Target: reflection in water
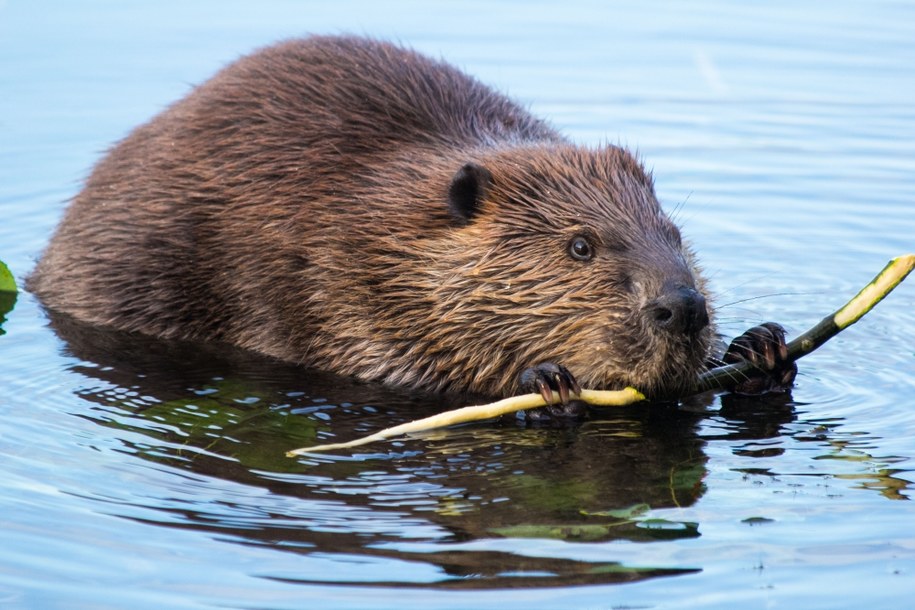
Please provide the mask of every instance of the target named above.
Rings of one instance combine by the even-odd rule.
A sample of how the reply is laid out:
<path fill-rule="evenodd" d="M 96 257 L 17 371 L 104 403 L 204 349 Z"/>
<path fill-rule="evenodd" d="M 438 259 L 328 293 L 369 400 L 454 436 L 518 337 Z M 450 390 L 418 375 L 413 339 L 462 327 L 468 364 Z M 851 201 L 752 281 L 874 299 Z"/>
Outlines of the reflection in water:
<path fill-rule="evenodd" d="M 14 308 L 17 298 L 17 293 L 13 292 L 0 291 L 0 335 L 4 335 L 3 324 L 6 322 L 7 316 Z"/>
<path fill-rule="evenodd" d="M 893 468 L 892 464 L 909 461 L 903 456 L 875 456 L 869 450 L 873 448 L 875 440 L 870 434 L 840 430 L 844 421 L 840 418 L 822 420 L 803 431 L 786 429 L 786 425 L 796 421 L 795 403 L 789 394 L 766 396 L 764 400 L 732 395 L 720 396 L 721 407 L 717 415 L 726 420 L 729 425 L 723 434 L 703 434 L 705 440 L 725 440 L 738 442 L 733 450 L 734 455 L 756 458 L 767 458 L 785 455 L 785 437 L 791 437 L 795 442 L 811 444 L 816 453 L 815 460 L 822 461 L 848 462 L 866 467 L 864 472 L 843 473 L 827 468 L 830 477 L 859 482 L 858 488 L 875 490 L 889 500 L 908 500 L 911 482 L 896 475 L 907 473 L 907 469 Z M 744 468 L 736 470 L 755 475 L 777 476 L 765 468 Z M 813 477 L 824 477 L 824 472 L 819 469 L 808 474 Z"/>
<path fill-rule="evenodd" d="M 694 566 L 625 566 L 608 556 L 596 563 L 553 556 L 543 547 L 532 555 L 524 539 L 585 543 L 624 540 L 647 542 L 700 536 L 697 524 L 652 519 L 652 509 L 692 505 L 703 492 L 706 457 L 694 428 L 703 415 L 667 407 L 624 409 L 595 413 L 587 421 L 567 427 L 529 427 L 513 419 L 449 429 L 372 447 L 368 453 L 290 460 L 283 454 L 291 448 L 339 438 L 351 438 L 455 405 L 462 400 L 411 394 L 313 372 L 227 348 L 164 342 L 90 327 L 55 315 L 51 323 L 72 354 L 83 361 L 72 369 L 88 378 L 79 395 L 96 406 L 83 415 L 118 432 L 126 451 L 150 461 L 192 473 L 182 488 L 167 490 L 167 497 L 132 497 L 129 489 L 105 500 L 150 509 L 162 517 L 153 522 L 229 535 L 246 544 L 261 544 L 303 553 L 330 553 L 432 564 L 437 573 L 416 584 L 461 587 L 527 586 L 626 581 L 695 570 Z M 360 581 L 359 572 L 320 574 L 320 580 Z M 373 584 L 395 581 L 371 575 Z"/>

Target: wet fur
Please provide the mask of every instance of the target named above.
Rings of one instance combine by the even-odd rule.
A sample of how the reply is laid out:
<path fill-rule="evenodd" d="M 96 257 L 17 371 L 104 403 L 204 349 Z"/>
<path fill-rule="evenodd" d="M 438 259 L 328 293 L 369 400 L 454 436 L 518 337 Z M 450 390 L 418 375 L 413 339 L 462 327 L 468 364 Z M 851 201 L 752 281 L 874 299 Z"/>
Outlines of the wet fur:
<path fill-rule="evenodd" d="M 647 322 L 641 310 L 671 277 L 707 292 L 692 255 L 656 200 L 650 176 L 630 153 L 613 145 L 591 150 L 574 145 L 515 103 L 448 65 L 386 43 L 350 37 L 317 37 L 278 44 L 237 61 L 121 142 L 99 163 L 70 208 L 28 284 L 47 306 L 90 322 L 163 337 L 225 341 L 286 360 L 362 378 L 438 391 L 468 391 L 493 395 L 514 393 L 522 369 L 547 359 L 565 364 L 586 388 L 633 384 L 648 391 L 680 389 L 690 383 L 709 356 L 713 324 L 693 339 L 660 332 Z M 469 162 L 486 169 L 491 178 L 465 218 L 448 207 L 448 194 L 455 174 Z M 570 238 L 586 233 L 596 246 L 592 261 L 574 261 L 567 253 Z"/>

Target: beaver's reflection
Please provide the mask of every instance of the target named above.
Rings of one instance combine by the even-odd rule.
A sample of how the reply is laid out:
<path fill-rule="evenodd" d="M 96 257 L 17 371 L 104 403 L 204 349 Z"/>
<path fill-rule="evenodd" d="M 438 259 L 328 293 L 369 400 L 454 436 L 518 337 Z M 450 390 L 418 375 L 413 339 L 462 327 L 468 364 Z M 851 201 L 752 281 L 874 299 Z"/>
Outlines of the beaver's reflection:
<path fill-rule="evenodd" d="M 511 420 L 466 426 L 359 449 L 357 456 L 316 456 L 298 462 L 285 457 L 286 450 L 319 442 L 348 439 L 464 403 L 468 399 L 409 394 L 309 371 L 229 348 L 166 342 L 92 327 L 52 314 L 52 325 L 72 355 L 83 361 L 71 368 L 89 379 L 79 394 L 94 406 L 79 413 L 114 430 L 130 431 L 120 441 L 139 457 L 246 486 L 225 498 L 211 485 L 205 497 L 175 498 L 174 489 L 162 490 L 163 523 L 234 535 L 243 541 L 303 552 L 341 553 L 416 561 L 437 566 L 443 575 L 438 585 L 476 587 L 527 586 L 623 581 L 680 572 L 680 566 L 640 566 L 637 571 L 609 560 L 601 563 L 546 557 L 523 557 L 511 552 L 518 537 L 556 538 L 568 541 L 659 540 L 700 535 L 697 524 L 657 520 L 657 509 L 691 505 L 703 494 L 706 457 L 697 427 L 705 415 L 660 405 L 594 412 L 588 420 L 568 427 L 533 428 Z M 747 427 L 748 434 L 778 434 L 778 423 L 769 419 L 764 426 Z M 483 551 L 471 543 L 507 539 Z"/>

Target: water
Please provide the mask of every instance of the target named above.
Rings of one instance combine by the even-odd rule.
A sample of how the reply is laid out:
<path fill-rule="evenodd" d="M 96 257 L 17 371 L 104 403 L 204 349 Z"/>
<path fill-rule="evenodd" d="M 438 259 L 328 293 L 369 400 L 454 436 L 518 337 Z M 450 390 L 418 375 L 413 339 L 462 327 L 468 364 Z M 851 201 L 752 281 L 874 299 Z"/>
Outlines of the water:
<path fill-rule="evenodd" d="M 48 318 L 30 295 L 21 293 L 0 335 L 0 606 L 7 608 L 467 608 L 688 608 L 899 608 L 915 591 L 915 537 L 912 533 L 915 439 L 915 288 L 911 280 L 853 328 L 804 361 L 792 397 L 742 400 L 727 396 L 675 410 L 637 407 L 597 414 L 579 426 L 549 430 L 505 422 L 476 424 L 375 445 L 347 454 L 288 460 L 285 450 L 317 442 L 349 439 L 455 404 L 294 369 L 249 354 L 127 337 Z M 679 6 L 644 3 L 459 3 L 160 2 L 143 6 L 116 2 L 0 3 L 0 256 L 20 278 L 27 273 L 80 181 L 105 148 L 239 54 L 284 37 L 311 32 L 349 31 L 396 39 L 454 63 L 525 102 L 581 143 L 620 142 L 637 149 L 655 173 L 659 195 L 689 233 L 720 296 L 721 318 L 730 335 L 770 318 L 798 333 L 846 300 L 894 255 L 915 250 L 915 7 L 905 3 L 727 3 L 710 0 Z"/>

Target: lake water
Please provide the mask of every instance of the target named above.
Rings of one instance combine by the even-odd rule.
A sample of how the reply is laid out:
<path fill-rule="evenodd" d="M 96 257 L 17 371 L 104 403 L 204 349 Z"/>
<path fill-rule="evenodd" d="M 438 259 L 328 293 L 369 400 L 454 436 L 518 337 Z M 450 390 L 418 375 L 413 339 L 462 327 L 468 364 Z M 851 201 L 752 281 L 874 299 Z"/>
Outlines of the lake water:
<path fill-rule="evenodd" d="M 355 452 L 287 460 L 285 450 L 321 441 L 346 440 L 450 406 L 443 401 L 304 371 L 246 354 L 127 337 L 49 319 L 30 295 L 20 293 L 0 338 L 0 607 L 7 608 L 882 608 L 906 608 L 915 590 L 915 280 L 910 280 L 859 323 L 801 364 L 792 396 L 745 400 L 727 396 L 678 409 L 637 407 L 598 413 L 579 425 L 554 429 L 491 421 L 374 445 Z M 840 305 L 894 256 L 915 248 L 915 5 L 903 2 L 763 3 L 493 3 L 115 2 L 0 2 L 0 256 L 21 280 L 32 267 L 69 199 L 105 148 L 240 54 L 287 36 L 347 31 L 395 39 L 452 62 L 522 101 L 582 143 L 620 142 L 637 150 L 654 171 L 659 195 L 693 240 L 719 296 L 720 318 L 730 336 L 770 318 L 797 334 Z"/>

